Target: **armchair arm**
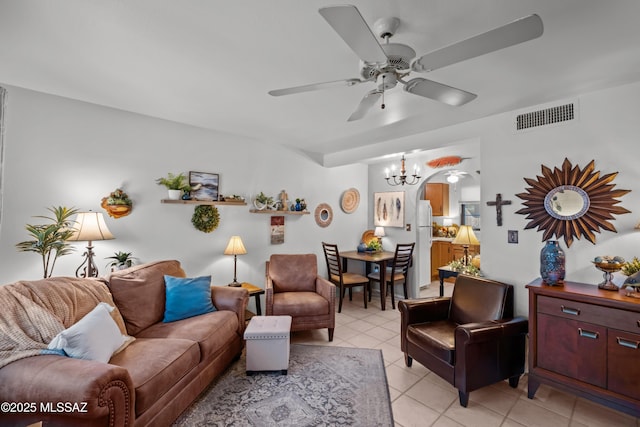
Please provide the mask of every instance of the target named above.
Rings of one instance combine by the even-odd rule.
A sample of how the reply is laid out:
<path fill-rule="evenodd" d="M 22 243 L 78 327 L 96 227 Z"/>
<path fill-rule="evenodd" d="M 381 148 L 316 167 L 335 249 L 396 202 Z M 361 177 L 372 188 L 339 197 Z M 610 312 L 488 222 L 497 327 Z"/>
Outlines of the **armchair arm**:
<path fill-rule="evenodd" d="M 218 286 L 211 286 L 211 296 L 213 304 L 219 310 L 227 310 L 234 311 L 238 318 L 239 323 L 238 332 L 242 337 L 245 327 L 245 311 L 248 304 L 249 295 L 247 290 L 240 287 Z"/>
<path fill-rule="evenodd" d="M 109 425 L 114 427 L 133 426 L 135 416 L 135 395 L 132 381 L 126 369 L 115 365 L 93 361 L 50 355 L 25 358 L 11 363 L 0 369 L 0 401 L 21 403 L 30 405 L 24 410 L 11 413 L 4 411 L 0 414 L 0 424 L 9 424 L 26 425 L 40 420 L 47 421 L 46 425 L 75 426 Z M 62 409 L 58 409 L 59 404 L 63 405 Z"/>
<path fill-rule="evenodd" d="M 326 279 L 320 276 L 316 276 L 316 292 L 328 301 L 329 301 L 330 305 L 335 305 L 335 300 L 336 296 L 335 291 L 336 288 L 335 285 Z"/>
<path fill-rule="evenodd" d="M 503 338 L 519 335 L 527 334 L 528 330 L 528 319 L 523 317 L 517 317 L 512 319 L 504 319 L 485 322 L 460 325 L 456 328 L 455 336 L 456 346 L 491 341 L 496 341 Z"/>
<path fill-rule="evenodd" d="M 443 320 L 448 319 L 451 297 L 438 297 L 436 298 L 412 299 L 398 301 L 398 308 L 401 313 L 402 323 L 403 327 L 412 324 Z"/>
<path fill-rule="evenodd" d="M 455 335 L 456 358 L 455 369 L 455 387 L 466 393 L 476 389 L 508 378 L 511 380 L 518 377 L 524 372 L 526 338 L 528 330 L 528 319 L 521 317 L 516 318 L 461 325 L 456 328 Z"/>
<path fill-rule="evenodd" d="M 272 279 L 270 277 L 267 272 L 265 280 L 265 311 L 267 316 L 273 315 L 273 303 L 274 291 Z M 268 269 L 268 261 L 267 263 L 267 271 Z"/>

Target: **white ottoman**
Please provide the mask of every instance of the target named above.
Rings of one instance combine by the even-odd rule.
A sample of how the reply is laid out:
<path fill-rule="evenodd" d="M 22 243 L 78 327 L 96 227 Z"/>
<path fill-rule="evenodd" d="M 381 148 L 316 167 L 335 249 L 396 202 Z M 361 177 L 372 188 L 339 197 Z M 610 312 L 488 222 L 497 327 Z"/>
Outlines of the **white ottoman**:
<path fill-rule="evenodd" d="M 251 375 L 257 372 L 264 371 L 279 371 L 286 376 L 289 363 L 290 341 L 290 333 L 292 317 L 286 315 L 284 316 L 256 316 L 252 317 L 249 324 L 245 330 L 244 335 L 246 342 L 246 371 L 247 375 Z"/>

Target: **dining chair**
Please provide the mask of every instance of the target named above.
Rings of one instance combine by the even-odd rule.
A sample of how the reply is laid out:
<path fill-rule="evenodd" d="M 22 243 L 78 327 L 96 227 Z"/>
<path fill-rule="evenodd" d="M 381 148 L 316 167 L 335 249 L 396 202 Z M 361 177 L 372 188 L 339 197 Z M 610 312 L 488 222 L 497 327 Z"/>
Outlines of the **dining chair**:
<path fill-rule="evenodd" d="M 387 287 L 391 289 L 391 296 L 392 308 L 395 309 L 395 285 L 402 284 L 404 292 L 404 298 L 408 299 L 408 271 L 412 261 L 412 256 L 415 245 L 415 241 L 414 243 L 401 244 L 397 244 L 393 260 L 390 266 L 386 268 L 385 279 Z M 376 271 L 368 274 L 368 279 L 373 282 L 374 281 L 380 282 L 380 272 Z M 383 288 L 381 283 L 381 294 Z"/>
<path fill-rule="evenodd" d="M 328 278 L 339 290 L 339 304 L 338 313 L 341 313 L 342 303 L 347 287 L 349 291 L 349 300 L 352 301 L 352 287 L 363 286 L 364 306 L 367 309 L 367 290 L 369 286 L 369 279 L 362 275 L 355 273 L 347 272 L 343 272 L 341 260 L 337 244 L 331 244 L 322 242 L 324 252 L 327 266 Z"/>

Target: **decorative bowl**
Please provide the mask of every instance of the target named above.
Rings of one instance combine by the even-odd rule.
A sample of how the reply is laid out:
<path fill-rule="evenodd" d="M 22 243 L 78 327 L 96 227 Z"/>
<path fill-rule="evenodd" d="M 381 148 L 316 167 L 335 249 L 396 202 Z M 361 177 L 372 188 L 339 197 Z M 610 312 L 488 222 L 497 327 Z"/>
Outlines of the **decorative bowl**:
<path fill-rule="evenodd" d="M 619 287 L 612 282 L 613 273 L 621 270 L 625 262 L 624 258 L 617 256 L 597 256 L 592 262 L 596 268 L 604 273 L 603 277 L 604 281 L 597 286 L 601 289 L 618 291 Z"/>

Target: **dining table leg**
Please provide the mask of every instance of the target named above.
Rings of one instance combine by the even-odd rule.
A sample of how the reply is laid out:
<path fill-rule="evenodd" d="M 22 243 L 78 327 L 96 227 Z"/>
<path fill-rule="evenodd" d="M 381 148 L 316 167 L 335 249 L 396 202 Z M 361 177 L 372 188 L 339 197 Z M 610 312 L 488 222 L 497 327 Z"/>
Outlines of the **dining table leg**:
<path fill-rule="evenodd" d="M 379 264 L 380 268 L 380 285 L 381 305 L 381 310 L 385 311 L 386 307 L 386 261 L 382 260 Z"/>

